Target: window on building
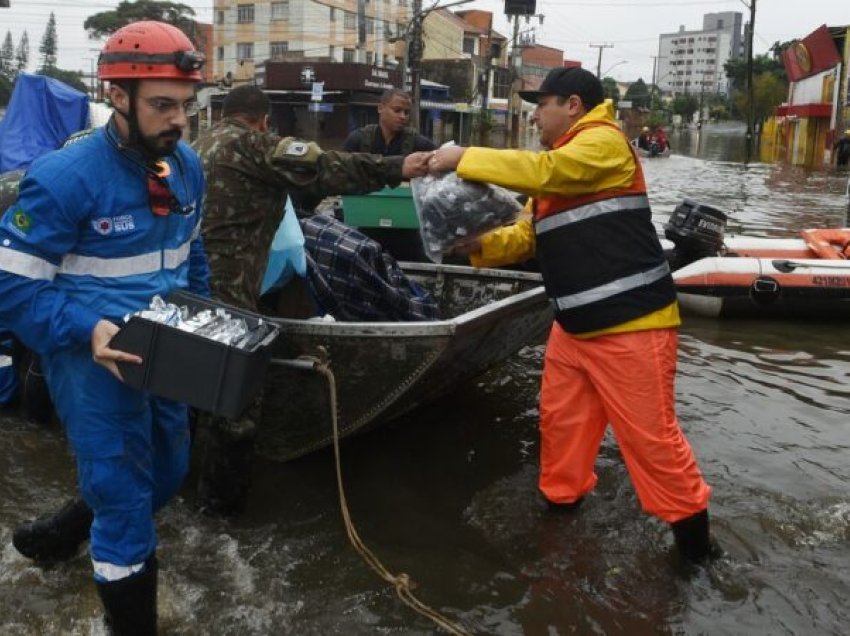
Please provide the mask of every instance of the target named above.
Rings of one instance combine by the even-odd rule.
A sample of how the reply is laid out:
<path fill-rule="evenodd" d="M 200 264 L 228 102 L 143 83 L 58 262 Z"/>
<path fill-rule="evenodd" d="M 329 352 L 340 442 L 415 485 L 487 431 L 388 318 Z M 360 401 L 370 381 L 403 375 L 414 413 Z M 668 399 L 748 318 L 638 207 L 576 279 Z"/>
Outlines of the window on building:
<path fill-rule="evenodd" d="M 276 1 L 271 3 L 271 18 L 273 21 L 280 20 L 289 20 L 289 0 L 284 0 L 282 1 Z"/>
<path fill-rule="evenodd" d="M 254 4 L 241 4 L 237 6 L 237 22 L 241 24 L 246 23 L 253 23 L 254 19 L 255 9 Z"/>
<path fill-rule="evenodd" d="M 471 37 L 464 37 L 463 42 L 463 52 L 470 55 L 474 54 L 475 50 L 475 38 Z"/>
<path fill-rule="evenodd" d="M 372 65 L 374 57 L 373 52 L 367 50 L 366 55 L 366 64 L 368 65 Z"/>
<path fill-rule="evenodd" d="M 288 41 L 277 41 L 270 43 L 270 57 L 273 59 L 278 58 L 282 58 L 288 50 Z"/>
<path fill-rule="evenodd" d="M 356 26 L 356 17 L 354 13 L 346 11 L 344 15 L 344 28 L 347 30 L 355 30 Z"/>
<path fill-rule="evenodd" d="M 366 30 L 366 33 L 371 34 L 373 34 L 375 29 L 375 21 L 372 17 L 367 17 L 366 20 L 365 26 Z"/>
<path fill-rule="evenodd" d="M 492 81 L 493 81 L 492 92 L 493 97 L 497 99 L 504 99 L 508 98 L 510 93 L 511 73 L 509 69 L 498 67 L 494 67 Z"/>
<path fill-rule="evenodd" d="M 329 48 L 329 56 L 332 60 L 336 60 L 336 46 L 334 45 L 330 45 Z"/>
<path fill-rule="evenodd" d="M 224 24 L 225 20 L 225 12 L 222 10 L 218 10 L 216 13 L 216 23 L 220 25 Z"/>
<path fill-rule="evenodd" d="M 253 61 L 253 43 L 250 42 L 237 43 L 237 61 Z"/>
<path fill-rule="evenodd" d="M 329 21 L 331 22 L 335 22 L 336 20 L 336 12 L 335 7 L 330 7 L 329 10 Z"/>
<path fill-rule="evenodd" d="M 217 48 L 217 60 L 221 61 L 224 60 L 224 47 L 220 46 L 218 47 Z"/>
<path fill-rule="evenodd" d="M 353 63 L 355 59 L 355 49 L 345 48 L 343 50 L 343 63 Z"/>

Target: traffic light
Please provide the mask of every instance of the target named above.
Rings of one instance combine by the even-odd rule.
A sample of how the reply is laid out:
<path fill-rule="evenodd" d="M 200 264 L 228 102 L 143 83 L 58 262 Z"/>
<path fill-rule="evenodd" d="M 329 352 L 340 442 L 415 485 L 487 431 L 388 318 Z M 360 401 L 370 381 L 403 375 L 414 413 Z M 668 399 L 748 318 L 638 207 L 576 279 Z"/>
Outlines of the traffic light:
<path fill-rule="evenodd" d="M 505 9 L 504 13 L 509 16 L 518 15 L 534 15 L 536 11 L 536 0 L 505 0 Z"/>

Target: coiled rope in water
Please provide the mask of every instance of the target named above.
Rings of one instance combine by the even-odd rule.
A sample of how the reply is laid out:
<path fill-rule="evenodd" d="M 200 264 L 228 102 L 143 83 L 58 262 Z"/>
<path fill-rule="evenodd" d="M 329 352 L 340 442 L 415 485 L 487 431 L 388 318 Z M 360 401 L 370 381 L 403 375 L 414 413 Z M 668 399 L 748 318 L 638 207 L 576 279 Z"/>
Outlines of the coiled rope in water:
<path fill-rule="evenodd" d="M 328 382 L 333 432 L 333 442 L 336 474 L 341 512 L 348 537 L 353 546 L 371 568 L 382 578 L 393 586 L 397 594 L 402 601 L 421 615 L 426 617 L 448 633 L 459 636 L 471 636 L 467 631 L 431 607 L 419 600 L 412 592 L 413 583 L 407 573 L 392 574 L 380 560 L 364 543 L 355 529 L 348 507 L 342 476 L 338 426 L 336 389 L 334 376 L 329 366 L 323 361 L 316 358 L 304 357 L 299 359 L 310 362 L 313 369 L 324 375 Z"/>

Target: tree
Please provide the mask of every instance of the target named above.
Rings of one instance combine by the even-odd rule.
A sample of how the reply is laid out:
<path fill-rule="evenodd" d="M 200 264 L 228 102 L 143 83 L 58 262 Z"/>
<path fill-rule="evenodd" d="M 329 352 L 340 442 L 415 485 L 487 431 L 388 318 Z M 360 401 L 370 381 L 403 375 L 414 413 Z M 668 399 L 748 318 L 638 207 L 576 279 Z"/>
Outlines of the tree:
<path fill-rule="evenodd" d="M 781 52 L 778 53 L 774 52 L 774 55 L 762 54 L 753 57 L 753 77 L 765 73 L 771 73 L 783 80 L 787 81 L 784 66 L 782 62 Z M 724 70 L 727 77 L 734 88 L 738 90 L 743 90 L 746 85 L 746 80 L 747 66 L 745 58 L 735 58 L 727 61 L 724 65 Z M 778 46 L 778 43 L 773 46 Z"/>
<path fill-rule="evenodd" d="M 29 39 L 26 29 L 20 39 L 15 54 L 16 66 L 17 64 L 16 74 L 26 71 L 29 63 Z"/>
<path fill-rule="evenodd" d="M 624 99 L 632 102 L 632 108 L 648 108 L 650 105 L 650 95 L 649 88 L 643 80 L 640 77 L 637 81 L 630 85 L 626 92 Z"/>
<path fill-rule="evenodd" d="M 8 103 L 10 99 L 12 90 L 12 81 L 4 76 L 0 76 L 0 107 L 5 107 Z"/>
<path fill-rule="evenodd" d="M 690 121 L 693 115 L 699 108 L 699 99 L 693 94 L 686 93 L 676 95 L 670 104 L 670 108 L 674 114 L 678 114 L 682 116 L 684 121 Z"/>
<path fill-rule="evenodd" d="M 11 32 L 7 30 L 7 33 L 2 46 L 0 49 L 0 77 L 3 77 L 9 80 L 12 80 L 16 74 L 14 60 L 14 47 Z"/>
<path fill-rule="evenodd" d="M 761 129 L 761 124 L 774 112 L 775 108 L 785 100 L 787 95 L 787 82 L 782 78 L 778 77 L 773 73 L 767 72 L 753 77 L 753 119 L 757 129 Z M 747 113 L 748 101 L 746 91 L 739 91 L 735 98 L 735 104 L 739 112 Z"/>
<path fill-rule="evenodd" d="M 51 69 L 56 67 L 57 51 L 58 44 L 56 27 L 55 14 L 51 12 L 46 28 L 39 47 L 39 51 L 42 57 L 39 72 L 42 73 L 46 70 Z"/>
<path fill-rule="evenodd" d="M 607 77 L 602 80 L 605 98 L 612 99 L 615 105 L 620 101 L 620 91 L 618 86 L 616 80 L 610 77 Z"/>
<path fill-rule="evenodd" d="M 150 0 L 138 0 L 134 2 L 127 0 L 122 0 L 114 10 L 101 12 L 88 17 L 83 25 L 91 39 L 97 39 L 106 37 L 130 23 L 141 20 L 155 20 L 169 23 L 181 29 L 197 44 L 193 18 L 195 13 L 191 7 L 177 2 Z"/>

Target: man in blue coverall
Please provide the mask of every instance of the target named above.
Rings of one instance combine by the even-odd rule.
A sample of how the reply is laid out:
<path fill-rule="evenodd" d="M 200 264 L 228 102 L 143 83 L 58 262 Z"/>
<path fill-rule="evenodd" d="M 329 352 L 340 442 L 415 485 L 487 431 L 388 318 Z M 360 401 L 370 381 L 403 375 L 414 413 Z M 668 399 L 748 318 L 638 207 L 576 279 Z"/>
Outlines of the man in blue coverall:
<path fill-rule="evenodd" d="M 19 197 L 0 219 L 0 322 L 42 357 L 45 375 L 58 413 L 75 453 L 80 493 L 94 513 L 90 548 L 95 580 L 112 634 L 156 634 L 156 559 L 155 512 L 174 496 L 188 472 L 189 434 L 187 406 L 155 397 L 123 385 L 117 363 L 141 363 L 141 358 L 109 347 L 123 315 L 148 307 L 153 295 L 165 296 L 178 287 L 208 295 L 209 273 L 199 234 L 204 177 L 197 157 L 180 138 L 189 116 L 198 109 L 193 95 L 204 59 L 180 30 L 166 23 L 144 21 L 124 26 L 108 39 L 98 61 L 98 78 L 109 82 L 108 95 L 116 113 L 109 124 L 34 162 L 20 185 Z"/>

